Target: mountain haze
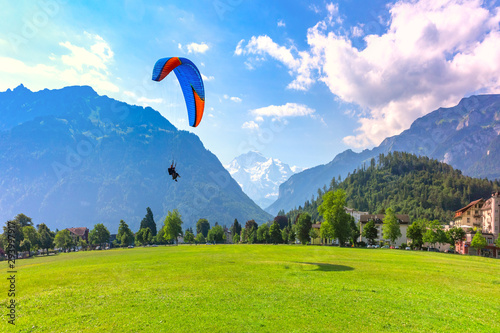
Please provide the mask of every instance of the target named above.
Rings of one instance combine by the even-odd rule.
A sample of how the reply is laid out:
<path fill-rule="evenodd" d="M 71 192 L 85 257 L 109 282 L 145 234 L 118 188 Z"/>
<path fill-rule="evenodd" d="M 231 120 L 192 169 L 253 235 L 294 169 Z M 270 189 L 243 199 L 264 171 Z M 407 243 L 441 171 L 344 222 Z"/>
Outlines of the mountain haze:
<path fill-rule="evenodd" d="M 449 108 L 440 108 L 414 121 L 410 128 L 395 136 L 385 139 L 378 147 L 358 153 L 348 150 L 339 154 L 328 164 L 317 166 L 296 174 L 280 186 L 278 199 L 265 210 L 272 214 L 276 214 L 280 209 L 289 210 L 304 204 L 305 200 L 310 200 L 313 195 L 317 195 L 318 188 L 329 185 L 333 177 L 339 176 L 343 179 L 351 172 L 364 164 L 369 164 L 371 158 L 376 158 L 380 154 L 396 151 L 406 152 L 430 157 L 446 163 L 459 170 L 465 175 L 472 177 L 495 179 L 500 179 L 500 95 L 478 95 L 462 99 L 457 106 Z"/>
<path fill-rule="evenodd" d="M 33 218 L 35 224 L 44 222 L 51 228 L 79 227 L 84 226 L 91 228 L 95 223 L 104 223 L 112 233 L 117 231 L 120 219 L 124 219 L 133 231 L 137 230 L 148 206 L 152 209 L 157 225 L 161 226 L 168 211 L 178 208 L 183 218 L 183 229 L 194 225 L 199 218 L 207 218 L 212 226 L 215 222 L 229 226 L 237 217 L 242 223 L 251 218 L 260 223 L 271 217 L 245 195 L 216 157 L 205 148 L 197 136 L 189 132 L 177 130 L 170 122 L 153 109 L 134 106 L 97 94 L 92 88 L 76 86 L 56 90 L 30 91 L 22 86 L 0 94 L 0 217 L 4 222 L 21 212 Z M 182 177 L 175 183 L 166 171 L 174 157 L 177 163 L 177 170 Z"/>

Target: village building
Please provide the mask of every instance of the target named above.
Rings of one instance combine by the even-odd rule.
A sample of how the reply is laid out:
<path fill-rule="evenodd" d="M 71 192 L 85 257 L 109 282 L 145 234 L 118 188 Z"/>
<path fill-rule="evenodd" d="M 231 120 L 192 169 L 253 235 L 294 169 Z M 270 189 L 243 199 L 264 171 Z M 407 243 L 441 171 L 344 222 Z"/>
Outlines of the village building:
<path fill-rule="evenodd" d="M 481 198 L 456 211 L 454 219 L 454 225 L 464 229 L 466 233 L 464 240 L 460 241 L 455 244 L 455 249 L 457 253 L 464 254 L 477 255 L 481 254 L 482 256 L 496 258 L 500 257 L 500 249 L 495 246 L 494 242 L 499 237 L 500 221 L 500 192 L 495 192 L 489 199 L 485 200 Z M 473 238 L 477 232 L 481 232 L 487 243 L 487 246 L 481 250 L 480 254 L 478 250 L 471 248 L 471 243 Z"/>
<path fill-rule="evenodd" d="M 355 223 L 358 224 L 360 220 L 361 215 L 366 215 L 369 213 L 367 212 L 357 211 L 354 209 L 346 207 L 344 207 L 346 212 L 347 213 L 353 217 L 354 217 Z"/>
<path fill-rule="evenodd" d="M 85 227 L 79 227 L 77 228 L 67 228 L 67 229 L 70 233 L 70 234 L 74 239 L 79 237 L 79 238 L 88 242 L 89 229 Z"/>
<path fill-rule="evenodd" d="M 381 241 L 385 243 L 391 241 L 383 238 L 383 221 L 386 215 L 382 214 L 365 214 L 360 216 L 360 234 L 359 241 L 362 242 L 368 243 L 368 240 L 362 236 L 364 228 L 369 221 L 374 221 L 377 229 L 377 234 L 378 236 L 375 240 L 376 245 Z M 406 233 L 409 225 L 410 225 L 410 219 L 408 215 L 404 214 L 395 214 L 396 217 L 400 226 L 400 230 L 402 236 L 395 240 L 395 241 L 392 245 L 396 246 L 400 246 L 407 243 Z"/>

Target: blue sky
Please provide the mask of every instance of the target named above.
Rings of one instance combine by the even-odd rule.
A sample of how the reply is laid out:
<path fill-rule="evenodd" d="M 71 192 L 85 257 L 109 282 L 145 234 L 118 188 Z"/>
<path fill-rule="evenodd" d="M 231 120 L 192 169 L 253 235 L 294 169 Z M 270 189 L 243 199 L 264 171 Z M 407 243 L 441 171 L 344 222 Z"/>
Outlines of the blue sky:
<path fill-rule="evenodd" d="M 357 151 L 377 145 L 386 137 L 397 134 L 409 127 L 414 120 L 441 106 L 454 106 L 462 97 L 477 93 L 500 93 L 500 10 L 497 2 L 488 0 L 341 1 L 258 1 L 236 0 L 182 1 L 80 1 L 44 0 L 38 1 L 1 1 L 0 24 L 0 92 L 22 83 L 32 90 L 60 88 L 69 85 L 90 85 L 99 93 L 133 104 L 150 106 L 159 111 L 180 129 L 190 130 L 199 136 L 207 148 L 218 156 L 223 164 L 247 150 L 259 150 L 266 156 L 280 159 L 291 165 L 309 167 L 328 162 L 337 154 L 349 148 Z M 196 129 L 188 128 L 182 94 L 173 76 L 159 83 L 151 81 L 152 68 L 157 59 L 171 56 L 187 57 L 197 64 L 205 79 L 206 105 L 204 120 Z"/>

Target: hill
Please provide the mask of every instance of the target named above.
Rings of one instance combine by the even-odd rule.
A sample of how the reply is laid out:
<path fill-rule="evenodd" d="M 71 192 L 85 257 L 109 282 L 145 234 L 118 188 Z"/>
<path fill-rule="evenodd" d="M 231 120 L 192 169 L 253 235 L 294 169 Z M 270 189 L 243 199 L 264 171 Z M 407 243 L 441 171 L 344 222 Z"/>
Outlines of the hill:
<path fill-rule="evenodd" d="M 61 89 L 32 92 L 22 86 L 0 94 L 0 220 L 6 221 L 21 212 L 33 218 L 35 224 L 45 222 L 50 228 L 91 227 L 96 223 L 104 223 L 112 232 L 116 232 L 120 219 L 124 219 L 134 231 L 138 229 L 141 219 L 146 215 L 146 207 L 151 207 L 157 224 L 161 224 L 168 211 L 177 208 L 182 213 L 185 228 L 194 225 L 199 218 L 207 218 L 210 222 L 228 226 L 237 218 L 241 221 L 253 219 L 260 223 L 271 218 L 247 196 L 224 168 L 215 155 L 207 151 L 197 136 L 189 132 L 177 130 L 170 122 L 153 109 L 134 106 L 97 94 L 92 88 L 75 86 Z M 177 183 L 171 180 L 166 170 L 175 157 L 181 178 Z"/>
<path fill-rule="evenodd" d="M 423 156 L 417 156 L 409 153 L 393 152 L 386 155 L 382 154 L 370 161 L 369 166 L 357 170 L 340 183 L 333 182 L 328 190 L 342 189 L 346 191 L 347 206 L 358 210 L 373 213 L 382 213 L 391 206 L 398 214 L 409 214 L 412 221 L 417 218 L 436 219 L 442 222 L 452 221 L 454 212 L 460 208 L 465 206 L 471 201 L 482 197 L 489 198 L 491 193 L 500 189 L 500 182 L 468 177 L 445 163 Z M 314 200 L 305 202 L 304 206 L 287 214 L 292 218 L 302 211 L 308 211 L 314 218 L 319 219 L 317 208 L 322 203 L 322 199 L 320 195 Z"/>
<path fill-rule="evenodd" d="M 302 204 L 316 194 L 318 189 L 329 185 L 332 178 L 340 176 L 344 179 L 350 171 L 360 168 L 365 163 L 369 163 L 370 159 L 379 155 L 397 151 L 402 151 L 432 158 L 450 165 L 454 168 L 461 170 L 464 175 L 477 178 L 500 179 L 500 95 L 479 95 L 462 99 L 457 106 L 449 108 L 440 108 L 416 120 L 411 127 L 400 134 L 386 139 L 377 147 L 357 153 L 349 150 L 337 155 L 330 163 L 305 170 L 292 176 L 280 186 L 278 199 L 265 210 L 272 214 L 276 214 L 280 209 L 289 210 Z"/>

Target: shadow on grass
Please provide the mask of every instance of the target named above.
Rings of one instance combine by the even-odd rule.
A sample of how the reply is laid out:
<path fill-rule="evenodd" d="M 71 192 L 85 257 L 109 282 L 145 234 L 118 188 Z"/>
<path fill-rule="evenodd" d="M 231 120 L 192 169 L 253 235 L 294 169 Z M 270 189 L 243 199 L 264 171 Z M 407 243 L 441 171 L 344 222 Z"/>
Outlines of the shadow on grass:
<path fill-rule="evenodd" d="M 297 262 L 295 263 L 306 265 L 314 265 L 318 267 L 313 271 L 350 271 L 354 270 L 354 268 L 349 266 L 341 265 L 337 265 L 326 263 L 322 263 L 302 262 Z"/>

